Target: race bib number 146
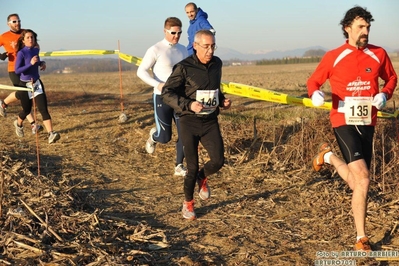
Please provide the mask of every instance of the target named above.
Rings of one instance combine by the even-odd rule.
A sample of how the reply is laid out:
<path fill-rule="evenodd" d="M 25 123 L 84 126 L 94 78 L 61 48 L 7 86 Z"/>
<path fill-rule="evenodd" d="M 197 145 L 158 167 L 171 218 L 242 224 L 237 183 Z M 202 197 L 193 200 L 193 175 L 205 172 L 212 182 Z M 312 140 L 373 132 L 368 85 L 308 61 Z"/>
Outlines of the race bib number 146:
<path fill-rule="evenodd" d="M 197 90 L 196 93 L 196 101 L 197 101 L 202 103 L 204 107 L 202 111 L 197 114 L 210 114 L 214 112 L 219 105 L 218 89 L 214 90 Z"/>

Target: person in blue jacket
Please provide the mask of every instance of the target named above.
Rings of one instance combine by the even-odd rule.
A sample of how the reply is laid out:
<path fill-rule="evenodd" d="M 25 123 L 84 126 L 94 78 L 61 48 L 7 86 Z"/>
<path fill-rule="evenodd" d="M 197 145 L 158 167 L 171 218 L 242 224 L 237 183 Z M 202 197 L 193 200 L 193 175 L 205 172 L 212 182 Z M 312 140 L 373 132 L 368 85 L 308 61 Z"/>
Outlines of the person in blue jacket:
<path fill-rule="evenodd" d="M 188 16 L 190 24 L 187 31 L 188 37 L 188 43 L 187 47 L 188 55 L 189 56 L 193 54 L 193 47 L 194 37 L 197 31 L 202 30 L 210 30 L 214 35 L 216 32 L 208 20 L 208 16 L 206 12 L 205 12 L 200 8 L 198 8 L 196 4 L 192 2 L 191 2 L 187 4 L 186 3 L 185 10 L 187 16 Z"/>

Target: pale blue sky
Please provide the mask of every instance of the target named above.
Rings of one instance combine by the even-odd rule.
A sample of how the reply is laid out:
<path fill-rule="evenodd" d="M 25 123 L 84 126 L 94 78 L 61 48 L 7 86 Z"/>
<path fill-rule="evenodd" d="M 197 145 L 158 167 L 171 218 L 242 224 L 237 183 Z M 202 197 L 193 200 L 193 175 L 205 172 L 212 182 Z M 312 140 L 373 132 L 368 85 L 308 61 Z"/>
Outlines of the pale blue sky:
<path fill-rule="evenodd" d="M 219 47 L 231 48 L 242 53 L 273 50 L 288 50 L 318 45 L 331 49 L 342 44 L 344 40 L 339 23 L 347 10 L 355 5 L 366 7 L 372 14 L 375 20 L 371 28 L 370 43 L 399 50 L 399 0 L 336 0 L 332 1 L 312 0 L 243 0 L 202 0 L 194 2 L 208 14 L 209 20 L 216 30 L 216 41 Z M 0 32 L 7 31 L 6 18 L 11 13 L 19 13 L 23 28 L 30 28 L 38 33 L 42 52 L 60 50 L 100 49 L 113 50 L 117 49 L 119 39 L 122 52 L 132 55 L 142 57 L 148 47 L 163 38 L 163 24 L 166 17 L 173 16 L 179 17 L 183 23 L 183 33 L 179 43 L 186 45 L 188 21 L 183 7 L 190 1 L 174 0 L 111 0 L 34 0 L 1 0 L 0 15 Z"/>

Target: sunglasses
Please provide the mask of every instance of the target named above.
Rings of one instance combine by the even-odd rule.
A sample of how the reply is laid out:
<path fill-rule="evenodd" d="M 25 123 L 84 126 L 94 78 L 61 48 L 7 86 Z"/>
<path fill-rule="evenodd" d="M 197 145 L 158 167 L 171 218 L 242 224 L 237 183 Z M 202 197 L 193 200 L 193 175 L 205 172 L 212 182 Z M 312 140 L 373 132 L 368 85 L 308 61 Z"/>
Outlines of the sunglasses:
<path fill-rule="evenodd" d="M 175 34 L 181 35 L 182 31 L 177 31 L 179 32 L 168 30 L 166 30 L 167 32 L 173 35 L 177 35 Z"/>
<path fill-rule="evenodd" d="M 20 20 L 13 20 L 11 21 L 10 19 L 9 23 L 11 23 L 16 24 L 17 22 L 19 23 L 22 21 Z"/>

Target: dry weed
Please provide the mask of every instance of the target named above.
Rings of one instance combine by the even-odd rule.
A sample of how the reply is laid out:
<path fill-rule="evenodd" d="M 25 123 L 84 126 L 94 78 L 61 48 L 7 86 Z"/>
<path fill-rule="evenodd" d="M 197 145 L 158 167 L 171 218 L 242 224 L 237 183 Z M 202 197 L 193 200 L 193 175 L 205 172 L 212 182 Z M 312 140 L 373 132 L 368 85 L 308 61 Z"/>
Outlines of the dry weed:
<path fill-rule="evenodd" d="M 173 176 L 174 142 L 158 146 L 155 155 L 148 155 L 143 147 L 154 121 L 151 100 L 152 89 L 145 85 L 132 73 L 123 73 L 123 100 L 120 96 L 119 74 L 113 73 L 99 75 L 79 73 L 72 75 L 46 75 L 42 77 L 47 91 L 55 128 L 61 133 L 61 140 L 53 145 L 46 145 L 46 134 L 39 135 L 41 176 L 37 176 L 36 149 L 35 137 L 27 136 L 22 139 L 16 138 L 12 123 L 19 110 L 18 103 L 9 106 L 9 116 L 2 119 L 1 150 L 1 203 L 0 262 L 5 265 L 313 265 L 318 251 L 339 251 L 352 250 L 355 236 L 350 203 L 352 193 L 331 167 L 324 167 L 320 173 L 313 173 L 309 164 L 320 142 L 328 140 L 339 154 L 328 118 L 328 112 L 309 108 L 276 105 L 232 96 L 233 106 L 231 110 L 222 112 L 220 123 L 226 149 L 226 163 L 220 172 L 209 178 L 213 198 L 209 202 L 196 201 L 197 221 L 190 223 L 181 218 L 180 209 L 183 198 L 182 179 Z M 399 232 L 397 227 L 399 218 L 398 167 L 398 120 L 380 120 L 376 129 L 367 221 L 367 227 L 375 250 L 399 250 Z M 287 92 L 299 96 L 307 92 L 303 82 L 315 66 L 228 67 L 224 69 L 224 79 L 231 81 Z M 356 260 L 358 265 L 397 265 L 395 261 L 383 262 L 364 258 Z M 207 151 L 200 149 L 201 164 L 207 161 Z M 128 116 L 125 123 L 118 122 L 122 110 Z M 8 78 L 0 79 L 0 84 L 8 84 Z M 391 102 L 388 108 L 394 109 Z"/>

